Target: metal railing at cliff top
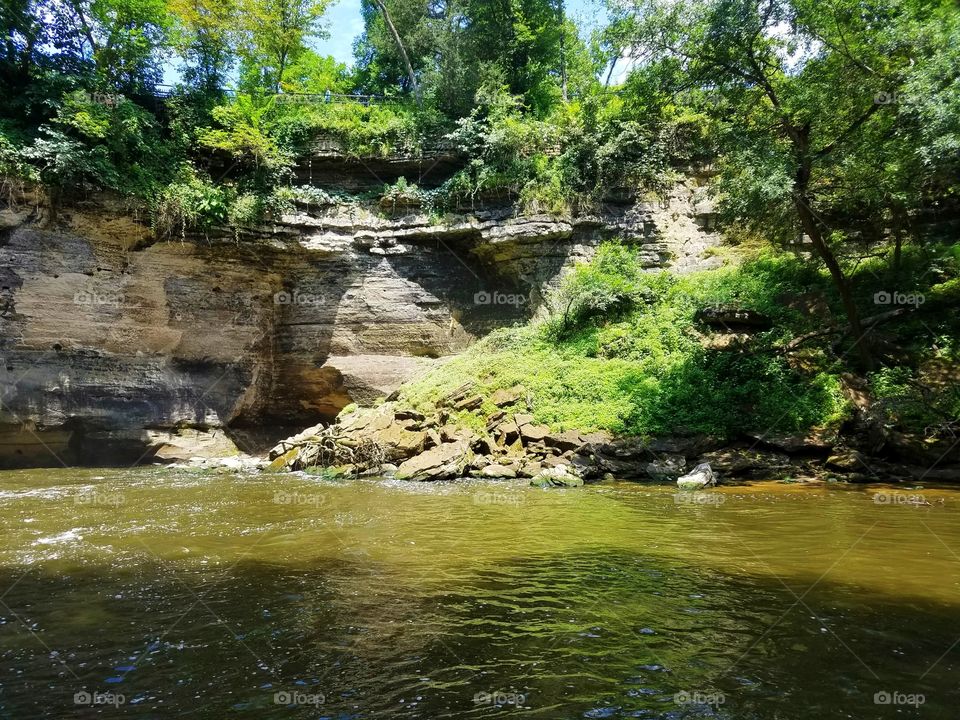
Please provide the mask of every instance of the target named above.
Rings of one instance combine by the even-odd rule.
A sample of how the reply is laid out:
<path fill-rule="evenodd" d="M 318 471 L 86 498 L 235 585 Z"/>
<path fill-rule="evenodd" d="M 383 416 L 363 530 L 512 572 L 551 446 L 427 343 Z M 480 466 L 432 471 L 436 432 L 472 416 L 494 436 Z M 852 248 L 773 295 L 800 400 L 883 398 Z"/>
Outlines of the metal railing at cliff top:
<path fill-rule="evenodd" d="M 380 95 L 366 95 L 355 93 L 350 94 L 327 92 L 319 93 L 285 92 L 261 95 L 265 98 L 273 98 L 277 103 L 286 104 L 358 104 L 362 106 L 404 103 L 405 99 Z M 159 98 L 170 98 L 175 92 L 178 86 L 162 85 L 157 85 L 153 96 Z M 235 97 L 239 94 L 236 90 L 227 88 L 219 88 L 218 90 L 228 97 Z"/>

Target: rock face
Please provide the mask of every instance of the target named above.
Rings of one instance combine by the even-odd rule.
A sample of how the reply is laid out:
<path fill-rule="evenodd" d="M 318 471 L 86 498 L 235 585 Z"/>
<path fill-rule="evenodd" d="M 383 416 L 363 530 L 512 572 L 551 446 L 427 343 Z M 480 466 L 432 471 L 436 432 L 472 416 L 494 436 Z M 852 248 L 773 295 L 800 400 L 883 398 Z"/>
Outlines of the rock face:
<path fill-rule="evenodd" d="M 589 258 L 602 240 L 617 236 L 637 245 L 648 267 L 664 267 L 671 253 L 648 208 L 635 204 L 607 205 L 601 213 L 571 218 L 520 215 L 513 207 L 486 207 L 437 220 L 421 210 L 356 203 L 319 207 L 305 206 L 267 226 L 160 242 L 126 210 L 103 199 L 62 212 L 52 228 L 29 206 L 0 210 L 0 466 L 131 463 L 151 459 L 165 446 L 167 460 L 177 456 L 161 433 L 224 430 L 241 451 L 253 452 L 303 426 L 328 422 L 349 403 L 371 404 L 443 358 L 458 353 L 491 329 L 527 318 L 553 283 L 576 261 Z M 522 399 L 504 395 L 505 407 Z"/>

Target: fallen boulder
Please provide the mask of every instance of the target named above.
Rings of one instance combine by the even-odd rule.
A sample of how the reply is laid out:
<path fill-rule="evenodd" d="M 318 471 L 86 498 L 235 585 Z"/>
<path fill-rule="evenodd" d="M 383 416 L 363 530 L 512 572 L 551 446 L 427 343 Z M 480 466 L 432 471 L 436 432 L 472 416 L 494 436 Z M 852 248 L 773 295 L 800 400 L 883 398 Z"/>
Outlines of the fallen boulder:
<path fill-rule="evenodd" d="M 506 389 L 500 389 L 494 392 L 491 397 L 491 401 L 496 407 L 501 408 L 516 404 L 523 396 L 523 390 L 520 386 L 516 386 L 508 390 Z"/>
<path fill-rule="evenodd" d="M 455 442 L 444 443 L 407 460 L 400 465 L 396 473 L 396 479 L 407 480 L 426 481 L 450 479 L 462 476 L 471 459 L 471 454 L 468 442 L 460 440 Z"/>
<path fill-rule="evenodd" d="M 543 488 L 550 487 L 576 487 L 584 485 L 584 480 L 577 475 L 566 465 L 559 465 L 552 468 L 545 469 L 539 472 L 530 482 L 531 486 L 535 486 Z"/>
<path fill-rule="evenodd" d="M 697 490 L 716 485 L 717 481 L 716 477 L 709 463 L 701 463 L 695 467 L 691 473 L 681 476 L 677 481 L 678 488 L 682 490 Z"/>
<path fill-rule="evenodd" d="M 495 479 L 512 479 L 517 477 L 517 471 L 512 467 L 499 464 L 491 464 L 482 468 L 479 472 L 480 477 Z"/>

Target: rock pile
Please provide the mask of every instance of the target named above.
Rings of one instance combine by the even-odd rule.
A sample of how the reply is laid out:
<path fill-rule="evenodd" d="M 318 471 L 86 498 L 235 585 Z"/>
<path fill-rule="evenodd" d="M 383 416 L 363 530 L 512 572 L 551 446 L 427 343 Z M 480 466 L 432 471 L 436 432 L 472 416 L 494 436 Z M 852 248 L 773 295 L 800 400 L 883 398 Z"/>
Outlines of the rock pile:
<path fill-rule="evenodd" d="M 281 442 L 270 453 L 270 471 L 299 470 L 323 466 L 332 475 L 383 474 L 411 480 L 441 480 L 467 476 L 491 478 L 535 478 L 545 472 L 563 468 L 548 476 L 560 483 L 562 476 L 580 478 L 596 471 L 597 463 L 591 449 L 612 442 L 607 433 L 553 432 L 546 426 L 535 423 L 532 415 L 522 412 L 522 391 L 518 388 L 498 392 L 490 399 L 500 410 L 491 415 L 483 429 L 471 429 L 451 421 L 451 410 L 475 410 L 483 400 L 465 389 L 450 395 L 435 413 L 427 416 L 391 401 L 376 408 L 355 410 L 330 427 L 315 426 Z"/>

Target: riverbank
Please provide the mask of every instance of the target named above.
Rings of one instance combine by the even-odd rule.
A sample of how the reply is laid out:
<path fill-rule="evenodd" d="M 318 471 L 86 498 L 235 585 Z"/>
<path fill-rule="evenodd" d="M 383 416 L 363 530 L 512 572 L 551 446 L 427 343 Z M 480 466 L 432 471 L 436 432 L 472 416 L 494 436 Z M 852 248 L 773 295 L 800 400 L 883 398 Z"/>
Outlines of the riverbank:
<path fill-rule="evenodd" d="M 856 482 L 960 477 L 960 320 L 956 313 L 958 259 L 943 249 L 947 259 L 913 296 L 924 301 L 867 316 L 871 344 L 883 365 L 865 373 L 848 361 L 853 345 L 838 318 L 837 301 L 824 274 L 807 265 L 803 256 L 775 257 L 765 253 L 730 258 L 723 268 L 684 274 L 646 272 L 629 246 L 602 244 L 594 260 L 577 265 L 528 323 L 495 331 L 459 355 L 405 384 L 378 406 L 345 409 L 333 426 L 316 425 L 276 446 L 270 454 L 274 469 L 298 469 L 337 475 L 392 472 L 402 479 L 433 480 L 467 476 L 535 479 L 562 466 L 575 481 L 613 477 L 642 480 L 674 479 L 703 462 L 725 478 L 836 478 Z M 892 280 L 878 264 L 856 278 L 866 294 Z"/>
<path fill-rule="evenodd" d="M 481 427 L 470 427 L 452 413 L 483 404 L 470 385 L 444 400 L 442 409 L 428 416 L 392 401 L 372 409 L 354 409 L 332 426 L 311 428 L 278 444 L 270 453 L 269 472 L 304 470 L 331 478 L 364 475 L 385 475 L 403 480 L 430 481 L 470 477 L 490 479 L 526 478 L 539 485 L 556 471 L 568 476 L 569 481 L 545 483 L 574 485 L 599 480 L 674 481 L 701 463 L 708 463 L 723 481 L 790 479 L 799 482 L 807 480 L 838 480 L 848 482 L 960 481 L 960 469 L 952 456 L 944 455 L 939 463 L 912 463 L 869 455 L 851 447 L 842 436 L 759 433 L 729 440 L 702 435 L 653 438 L 615 437 L 607 432 L 556 431 L 535 422 L 521 388 L 497 393 L 492 401 L 497 408 Z"/>

